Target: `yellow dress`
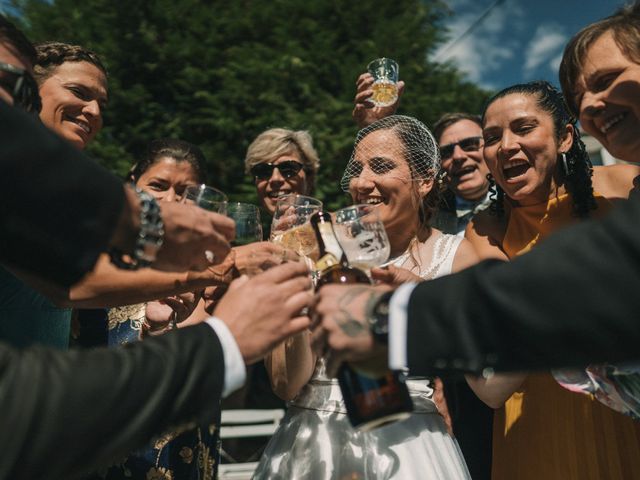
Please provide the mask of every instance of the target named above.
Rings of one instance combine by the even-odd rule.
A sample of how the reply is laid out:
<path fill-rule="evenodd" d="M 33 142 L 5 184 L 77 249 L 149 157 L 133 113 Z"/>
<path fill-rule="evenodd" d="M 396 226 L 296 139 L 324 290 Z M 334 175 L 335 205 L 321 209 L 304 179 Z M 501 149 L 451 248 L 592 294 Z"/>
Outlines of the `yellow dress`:
<path fill-rule="evenodd" d="M 570 392 L 559 385 L 549 373 L 529 374 L 521 387 L 508 399 L 504 407 L 496 410 L 494 420 L 492 480 L 577 480 L 640 479 L 640 423 L 609 408 L 588 396 Z M 571 215 L 572 203 L 569 195 L 563 194 L 541 204 L 524 207 L 506 206 L 509 220 L 502 247 L 510 258 L 528 251 L 555 231 L 580 220 Z M 596 195 L 598 206 L 592 217 L 603 216 L 612 206 L 602 196 Z"/>

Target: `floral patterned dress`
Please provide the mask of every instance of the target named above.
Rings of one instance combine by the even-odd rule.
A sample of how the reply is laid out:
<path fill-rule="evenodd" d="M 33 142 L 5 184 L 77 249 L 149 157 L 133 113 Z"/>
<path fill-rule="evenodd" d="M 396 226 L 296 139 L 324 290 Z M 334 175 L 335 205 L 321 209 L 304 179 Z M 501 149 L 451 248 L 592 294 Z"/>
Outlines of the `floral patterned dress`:
<path fill-rule="evenodd" d="M 170 432 L 154 440 L 146 447 L 133 453 L 99 473 L 94 478 L 113 480 L 125 479 L 162 480 L 208 480 L 216 478 L 217 464 L 219 459 L 218 432 L 215 424 L 206 429 L 198 428 L 177 432 Z M 145 312 L 145 303 L 116 308 L 109 310 L 108 341 L 110 346 L 125 344 L 140 340 L 140 331 Z"/>

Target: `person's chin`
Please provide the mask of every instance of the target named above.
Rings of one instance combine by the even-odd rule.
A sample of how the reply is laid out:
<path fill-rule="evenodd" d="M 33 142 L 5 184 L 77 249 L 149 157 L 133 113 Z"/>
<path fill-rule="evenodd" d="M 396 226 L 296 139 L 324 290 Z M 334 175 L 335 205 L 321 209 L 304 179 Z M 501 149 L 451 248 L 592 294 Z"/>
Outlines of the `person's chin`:
<path fill-rule="evenodd" d="M 74 132 L 65 131 L 62 136 L 62 137 L 76 148 L 80 150 L 85 149 L 88 143 L 88 139 L 86 139 L 82 136 Z"/>

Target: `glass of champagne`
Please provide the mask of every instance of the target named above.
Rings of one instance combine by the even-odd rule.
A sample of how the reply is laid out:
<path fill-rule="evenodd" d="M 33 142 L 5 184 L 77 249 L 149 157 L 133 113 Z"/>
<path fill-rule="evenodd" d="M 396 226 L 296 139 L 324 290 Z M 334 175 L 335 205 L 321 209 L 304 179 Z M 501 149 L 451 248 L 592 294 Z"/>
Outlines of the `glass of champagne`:
<path fill-rule="evenodd" d="M 245 245 L 256 242 L 262 241 L 263 237 L 262 224 L 261 224 L 259 208 L 255 205 L 246 203 L 237 202 L 227 203 L 227 210 L 226 214 L 236 222 L 236 235 L 235 239 L 232 243 L 233 246 Z"/>
<path fill-rule="evenodd" d="M 336 236 L 345 253 L 350 265 L 368 272 L 373 268 L 382 264 L 388 259 L 390 252 L 390 244 L 386 231 L 375 206 L 371 205 L 354 205 L 338 210 L 335 214 L 334 228 Z"/>
<path fill-rule="evenodd" d="M 278 198 L 271 228 L 271 241 L 280 245 L 285 248 L 295 251 L 300 255 L 316 261 L 318 254 L 318 247 L 314 232 L 309 222 L 311 215 L 322 210 L 322 202 L 312 197 L 294 194 L 288 194 Z"/>
<path fill-rule="evenodd" d="M 182 197 L 182 203 L 189 203 L 197 205 L 202 208 L 209 211 L 224 214 L 226 214 L 228 201 L 227 196 L 221 191 L 215 188 L 203 184 L 186 187 Z"/>
<path fill-rule="evenodd" d="M 370 100 L 375 106 L 382 107 L 393 105 L 398 100 L 398 91 L 397 84 L 399 76 L 399 67 L 397 62 L 388 58 L 378 58 L 369 63 L 367 67 L 368 72 L 373 76 L 374 82 L 372 86 L 373 94 Z"/>

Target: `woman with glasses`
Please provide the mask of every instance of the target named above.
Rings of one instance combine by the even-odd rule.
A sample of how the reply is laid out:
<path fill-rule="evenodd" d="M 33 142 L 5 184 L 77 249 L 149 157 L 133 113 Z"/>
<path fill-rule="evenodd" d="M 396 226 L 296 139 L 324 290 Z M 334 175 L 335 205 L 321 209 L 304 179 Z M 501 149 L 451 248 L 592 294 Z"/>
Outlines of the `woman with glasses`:
<path fill-rule="evenodd" d="M 488 103 L 483 118 L 484 156 L 495 183 L 494 199 L 490 210 L 479 213 L 467 227 L 467 236 L 481 257 L 510 259 L 527 252 L 555 232 L 582 219 L 599 217 L 607 213 L 616 200 L 627 198 L 639 169 L 633 166 L 592 167 L 576 126 L 565 105 L 562 95 L 546 81 L 510 86 L 497 94 Z M 606 472 L 617 478 L 625 478 L 624 472 L 640 472 L 640 425 L 587 397 L 573 394 L 559 386 L 550 373 L 495 375 L 491 378 L 469 377 L 470 385 L 482 400 L 495 409 L 493 441 L 493 479 L 547 478 L 580 479 Z M 555 272 L 549 264 L 549 282 L 558 282 L 557 288 L 562 289 L 562 272 Z M 557 305 L 570 315 L 571 305 Z"/>
<path fill-rule="evenodd" d="M 253 478 L 312 478 L 321 480 L 335 478 L 405 479 L 410 478 L 463 479 L 470 478 L 462 456 L 434 402 L 432 385 L 425 379 L 410 380 L 408 385 L 416 409 L 409 419 L 366 433 L 355 431 L 347 418 L 337 380 L 326 377 L 323 359 L 316 360 L 306 337 L 301 335 L 287 341 L 281 350 L 272 352 L 268 366 L 275 392 L 283 398 L 291 401 L 288 411 L 266 449 Z M 429 226 L 429 219 L 438 200 L 440 160 L 436 143 L 428 129 L 416 119 L 400 116 L 391 116 L 372 124 L 359 132 L 341 183 L 344 190 L 350 193 L 355 203 L 366 203 L 377 210 L 388 234 L 392 259 L 386 269 L 373 269 L 373 277 L 390 282 L 430 279 L 464 268 L 477 260 L 472 248 L 462 237 L 443 234 Z"/>
<path fill-rule="evenodd" d="M 278 197 L 282 195 L 291 194 L 312 195 L 315 189 L 315 178 L 320 164 L 317 152 L 313 146 L 311 135 L 306 131 L 296 131 L 280 128 L 274 128 L 261 133 L 251 144 L 248 149 L 245 160 L 245 167 L 254 179 L 259 200 L 262 206 L 270 215 L 274 214 Z"/>

